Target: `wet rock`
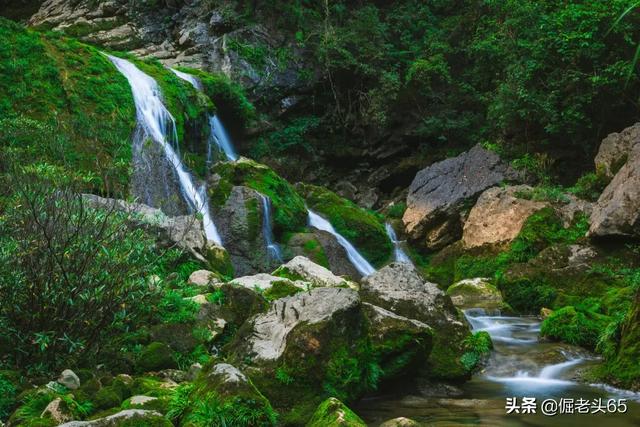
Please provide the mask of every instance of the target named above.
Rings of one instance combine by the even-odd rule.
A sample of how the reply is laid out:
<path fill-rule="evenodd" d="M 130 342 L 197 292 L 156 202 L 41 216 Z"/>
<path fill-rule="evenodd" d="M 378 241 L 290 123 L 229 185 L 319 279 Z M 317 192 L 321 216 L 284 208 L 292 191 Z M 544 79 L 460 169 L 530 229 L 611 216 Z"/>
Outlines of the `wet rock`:
<path fill-rule="evenodd" d="M 216 209 L 216 215 L 217 225 L 226 249 L 231 258 L 236 274 L 240 276 L 272 270 L 277 264 L 276 260 L 270 259 L 262 230 L 263 215 L 260 194 L 256 191 L 246 186 L 234 186 L 224 204 L 221 208 Z"/>
<path fill-rule="evenodd" d="M 466 377 L 468 373 L 459 360 L 464 352 L 463 340 L 470 334 L 469 327 L 461 318 L 448 296 L 438 288 L 436 284 L 424 281 L 412 264 L 394 262 L 363 279 L 361 286 L 361 294 L 363 301 L 379 306 L 405 317 L 418 320 L 430 326 L 434 332 L 433 348 L 428 361 L 429 367 L 429 374 L 435 378 L 461 379 Z"/>
<path fill-rule="evenodd" d="M 631 154 L 629 159 L 623 167 L 618 171 L 613 179 L 602 193 L 594 207 L 590 219 L 591 226 L 588 233 L 590 237 L 622 237 L 631 238 L 640 236 L 640 144 L 637 144 Z"/>
<path fill-rule="evenodd" d="M 620 169 L 627 161 L 635 147 L 640 145 L 640 122 L 629 127 L 618 133 L 610 133 L 601 143 L 598 152 L 595 158 L 595 165 L 598 172 L 603 174 L 610 179 L 614 177 Z"/>
<path fill-rule="evenodd" d="M 277 269 L 273 274 L 277 276 L 308 282 L 315 287 L 342 287 L 346 286 L 355 287 L 356 285 L 334 274 L 326 268 L 313 262 L 307 258 L 302 256 L 297 256 Z"/>
<path fill-rule="evenodd" d="M 407 234 L 412 240 L 421 242 L 428 249 L 438 249 L 460 238 L 462 230 L 461 217 L 466 205 L 483 191 L 504 181 L 517 179 L 517 174 L 494 153 L 476 145 L 470 150 L 456 157 L 447 159 L 436 163 L 418 172 L 410 186 L 407 198 L 407 209 L 404 214 L 403 220 Z"/>
<path fill-rule="evenodd" d="M 128 409 L 106 417 L 88 421 L 72 421 L 61 425 L 60 427 L 115 427 L 125 425 L 152 425 L 155 427 L 171 427 L 172 423 L 158 412 L 138 409 Z"/>
<path fill-rule="evenodd" d="M 65 369 L 60 375 L 57 381 L 60 384 L 71 390 L 75 390 L 79 388 L 81 384 L 80 385 L 80 380 L 78 376 L 70 369 Z"/>
<path fill-rule="evenodd" d="M 338 399 L 331 397 L 320 404 L 307 424 L 306 427 L 366 427 L 364 421 Z"/>
<path fill-rule="evenodd" d="M 501 308 L 504 303 L 500 291 L 485 278 L 475 278 L 462 280 L 452 285 L 447 289 L 447 293 L 455 306 L 461 309 L 476 308 L 483 308 L 490 311 Z"/>
<path fill-rule="evenodd" d="M 398 417 L 384 422 L 378 427 L 418 427 L 421 425 L 414 420 L 404 417 Z"/>
<path fill-rule="evenodd" d="M 517 237 L 528 217 L 537 211 L 547 206 L 548 203 L 524 199 L 523 194 L 532 190 L 530 186 L 520 185 L 519 186 L 499 187 L 491 188 L 483 192 L 470 212 L 464 225 L 462 238 L 463 248 L 468 249 L 488 245 L 500 245 L 508 243 Z"/>

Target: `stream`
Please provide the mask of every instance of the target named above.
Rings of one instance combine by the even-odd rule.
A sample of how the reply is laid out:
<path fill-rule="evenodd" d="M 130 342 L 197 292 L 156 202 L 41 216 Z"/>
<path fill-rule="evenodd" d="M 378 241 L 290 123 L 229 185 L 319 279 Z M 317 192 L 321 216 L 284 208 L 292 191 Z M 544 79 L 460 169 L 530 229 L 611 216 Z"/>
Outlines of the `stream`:
<path fill-rule="evenodd" d="M 381 422 L 398 417 L 406 417 L 430 426 L 459 426 L 463 425 L 484 426 L 584 426 L 586 422 L 608 427 L 640 426 L 640 393 L 634 393 L 597 384 L 586 384 L 579 381 L 579 371 L 599 361 L 594 355 L 580 348 L 560 343 L 549 342 L 539 339 L 540 320 L 534 317 L 512 317 L 486 314 L 483 309 L 471 309 L 464 312 L 474 332 L 487 331 L 492 337 L 494 349 L 484 370 L 474 375 L 473 379 L 459 387 L 408 386 L 404 384 L 387 393 L 363 399 L 352 408 L 371 426 L 378 426 Z M 593 400 L 601 399 L 605 407 L 610 399 L 626 399 L 627 413 L 612 412 L 606 413 L 578 413 L 578 407 L 586 408 L 591 412 Z M 536 414 L 506 413 L 507 398 L 517 397 L 517 404 L 521 406 L 523 397 L 536 397 Z M 556 412 L 555 416 L 541 414 L 541 403 L 551 398 L 561 406 L 560 399 L 564 399 L 565 406 L 570 404 L 573 398 L 573 414 L 554 411 L 552 402 L 549 412 Z M 588 400 L 589 404 L 578 405 L 578 399 Z"/>

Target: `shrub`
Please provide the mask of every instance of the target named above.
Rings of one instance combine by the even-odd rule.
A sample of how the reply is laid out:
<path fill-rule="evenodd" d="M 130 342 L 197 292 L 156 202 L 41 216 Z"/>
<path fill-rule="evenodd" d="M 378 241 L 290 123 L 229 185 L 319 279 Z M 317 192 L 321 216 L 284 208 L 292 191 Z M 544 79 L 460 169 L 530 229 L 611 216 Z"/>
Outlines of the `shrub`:
<path fill-rule="evenodd" d="M 159 258 L 153 251 L 154 243 L 139 230 L 129 229 L 125 223 L 126 217 L 109 210 L 99 211 L 88 207 L 81 196 L 71 186 L 53 190 L 50 182 L 26 173 L 16 173 L 13 180 L 16 192 L 0 220 L 0 300 L 4 301 L 0 308 L 0 342 L 7 341 L 13 344 L 6 350 L 9 360 L 23 368 L 33 364 L 58 365 L 64 363 L 66 357 L 82 357 L 92 353 L 101 340 L 134 323 L 144 315 L 150 302 L 156 296 L 145 283 L 144 276 L 154 268 Z"/>
<path fill-rule="evenodd" d="M 511 307 L 519 312 L 537 314 L 541 308 L 551 306 L 557 295 L 557 291 L 549 285 L 542 283 L 535 283 L 527 279 L 522 279 L 515 281 L 509 282 L 500 286 L 506 301 Z"/>
<path fill-rule="evenodd" d="M 570 344 L 579 345 L 591 349 L 596 348 L 600 334 L 605 330 L 608 323 L 608 318 L 606 317 L 579 307 L 568 306 L 560 309 L 554 312 L 542 323 L 541 330 L 541 335 L 563 341 Z"/>
<path fill-rule="evenodd" d="M 493 348 L 493 344 L 489 333 L 485 331 L 481 331 L 471 335 L 465 339 L 464 343 L 466 351 L 461 358 L 461 362 L 467 371 L 471 372 L 479 366 L 482 360 L 488 356 Z"/>
<path fill-rule="evenodd" d="M 14 384 L 5 378 L 0 373 L 0 420 L 5 420 L 8 416 L 15 405 L 17 392 Z"/>

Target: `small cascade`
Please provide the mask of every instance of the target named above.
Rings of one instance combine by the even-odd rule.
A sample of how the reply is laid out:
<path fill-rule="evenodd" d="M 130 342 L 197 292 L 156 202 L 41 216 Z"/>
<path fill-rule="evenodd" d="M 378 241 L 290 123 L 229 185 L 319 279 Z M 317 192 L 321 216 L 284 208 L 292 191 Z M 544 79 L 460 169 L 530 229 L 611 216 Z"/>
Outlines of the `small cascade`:
<path fill-rule="evenodd" d="M 394 257 L 396 262 L 407 263 L 412 264 L 412 262 L 406 254 L 401 247 L 394 229 L 393 228 L 390 223 L 386 222 L 385 225 L 385 229 L 389 238 L 392 242 L 394 246 Z"/>
<path fill-rule="evenodd" d="M 107 55 L 114 65 L 127 79 L 131 87 L 136 108 L 138 125 L 143 130 L 143 138 L 148 138 L 160 145 L 167 160 L 171 165 L 177 177 L 181 192 L 190 209 L 202 215 L 205 232 L 207 239 L 221 245 L 221 239 L 209 210 L 205 186 L 198 186 L 192 176 L 186 169 L 179 156 L 170 143 L 167 134 L 177 143 L 176 131 L 174 118 L 162 102 L 160 89 L 155 80 L 141 71 L 132 63 L 124 59 Z"/>
<path fill-rule="evenodd" d="M 309 226 L 331 233 L 336 238 L 338 242 L 346 251 L 349 259 L 356 269 L 364 276 L 368 276 L 376 271 L 370 264 L 356 249 L 350 242 L 341 235 L 337 233 L 331 224 L 324 218 L 310 210 L 308 212 Z"/>
<path fill-rule="evenodd" d="M 238 157 L 230 137 L 224 126 L 216 114 L 209 117 L 210 133 L 209 143 L 207 149 L 207 165 L 211 165 L 213 158 L 213 151 L 212 146 L 216 145 L 220 151 L 224 153 L 228 160 L 232 161 L 236 161 Z M 198 78 L 190 74 L 186 73 L 170 68 L 170 70 L 180 78 L 190 83 L 196 90 L 201 91 L 203 90 L 202 85 Z"/>
<path fill-rule="evenodd" d="M 273 260 L 282 263 L 283 259 L 280 246 L 275 241 L 273 234 L 271 219 L 271 201 L 267 196 L 260 194 L 262 203 L 263 219 L 262 229 L 267 249 L 268 256 Z"/>

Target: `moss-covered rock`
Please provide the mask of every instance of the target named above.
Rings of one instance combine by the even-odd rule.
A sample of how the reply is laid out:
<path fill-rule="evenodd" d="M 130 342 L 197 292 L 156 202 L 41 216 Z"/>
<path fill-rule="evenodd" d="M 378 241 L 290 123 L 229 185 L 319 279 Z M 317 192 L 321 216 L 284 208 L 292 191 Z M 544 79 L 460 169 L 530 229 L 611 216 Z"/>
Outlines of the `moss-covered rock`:
<path fill-rule="evenodd" d="M 567 306 L 553 312 L 541 325 L 541 335 L 554 339 L 592 349 L 596 347 L 600 335 L 609 321 L 608 317 L 583 309 Z"/>
<path fill-rule="evenodd" d="M 271 201 L 273 211 L 274 233 L 279 236 L 288 231 L 295 232 L 300 231 L 305 227 L 307 220 L 307 213 L 304 201 L 292 186 L 268 167 L 246 158 L 241 158 L 236 162 L 219 162 L 212 167 L 209 189 L 209 196 L 214 209 L 224 205 L 233 187 L 240 185 L 249 187 L 268 197 Z"/>
<path fill-rule="evenodd" d="M 165 369 L 177 368 L 177 364 L 173 356 L 173 353 L 170 347 L 166 344 L 159 342 L 153 342 L 144 348 L 138 357 L 136 363 L 136 367 L 139 372 L 144 372 L 155 371 Z"/>
<path fill-rule="evenodd" d="M 504 303 L 500 291 L 486 279 L 479 278 L 473 279 L 466 279 L 458 282 L 450 286 L 447 290 L 447 294 L 451 299 L 454 305 L 460 309 L 477 308 L 483 308 L 489 310 L 498 309 L 502 307 Z"/>
<path fill-rule="evenodd" d="M 203 369 L 193 385 L 182 391 L 185 398 L 180 405 L 174 401 L 173 408 L 173 416 L 178 419 L 179 425 L 184 426 L 194 426 L 227 425 L 241 427 L 268 427 L 276 425 L 277 415 L 268 401 L 245 375 L 233 366 L 225 363 L 211 364 Z"/>
<path fill-rule="evenodd" d="M 306 427 L 366 427 L 365 422 L 339 400 L 335 398 L 328 398 L 320 404 L 307 424 Z"/>
<path fill-rule="evenodd" d="M 230 278 L 234 276 L 234 269 L 229 254 L 223 247 L 215 245 L 207 245 L 205 252 L 205 257 L 209 267 L 212 271 L 216 272 L 225 277 Z"/>
<path fill-rule="evenodd" d="M 379 267 L 389 260 L 393 251 L 393 245 L 387 235 L 383 224 L 374 214 L 359 207 L 353 203 L 322 187 L 301 184 L 296 188 L 304 196 L 309 208 L 317 212 L 327 219 L 337 231 L 353 244 L 361 253 L 369 261 L 375 266 Z"/>

